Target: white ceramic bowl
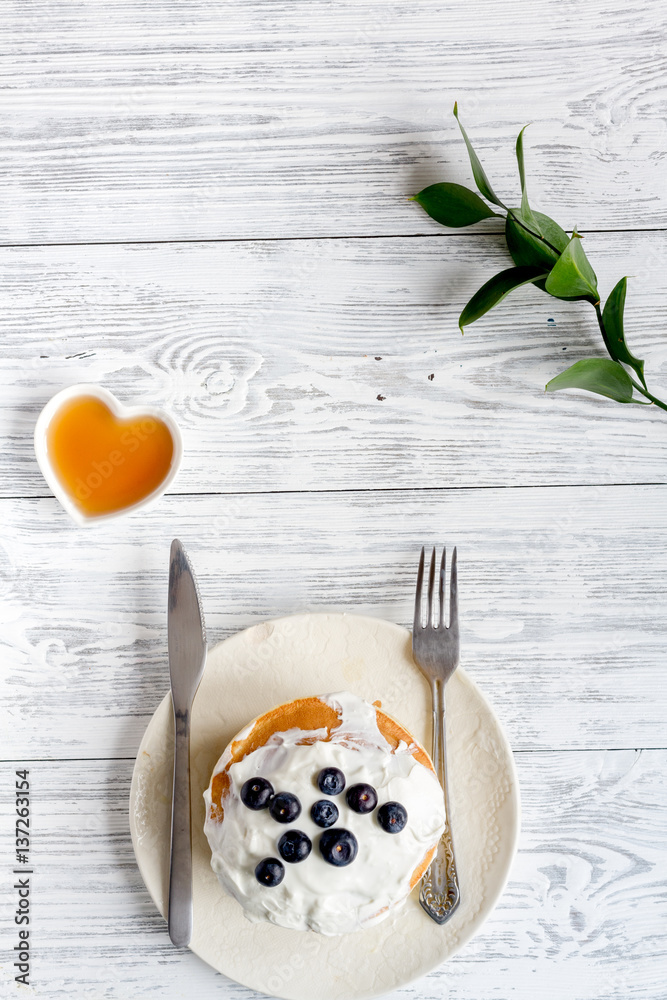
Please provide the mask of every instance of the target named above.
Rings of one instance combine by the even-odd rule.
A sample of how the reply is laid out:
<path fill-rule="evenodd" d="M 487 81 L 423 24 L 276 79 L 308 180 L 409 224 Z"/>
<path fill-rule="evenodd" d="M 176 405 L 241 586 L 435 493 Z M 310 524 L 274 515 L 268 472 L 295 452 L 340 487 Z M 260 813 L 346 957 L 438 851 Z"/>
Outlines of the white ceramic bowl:
<path fill-rule="evenodd" d="M 34 444 L 37 462 L 48 485 L 63 507 L 77 524 L 84 525 L 106 521 L 146 507 L 163 495 L 175 478 L 180 467 L 183 451 L 181 433 L 175 421 L 166 411 L 149 406 L 126 406 L 118 401 L 112 393 L 98 385 L 82 383 L 70 386 L 53 396 L 40 413 L 35 427 Z M 160 420 L 167 426 L 173 441 L 173 453 L 169 469 L 163 481 L 152 492 L 135 503 L 105 514 L 89 515 L 76 506 L 58 479 L 48 454 L 47 443 L 47 429 L 56 412 L 68 401 L 81 396 L 92 396 L 103 402 L 117 418 L 123 420 L 144 416 Z"/>

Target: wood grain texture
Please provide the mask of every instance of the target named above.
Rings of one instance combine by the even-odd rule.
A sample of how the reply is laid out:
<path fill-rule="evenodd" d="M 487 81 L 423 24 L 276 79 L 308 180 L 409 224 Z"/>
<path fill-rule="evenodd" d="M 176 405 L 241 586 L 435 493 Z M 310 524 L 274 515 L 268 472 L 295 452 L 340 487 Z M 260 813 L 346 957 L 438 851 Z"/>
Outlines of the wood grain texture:
<path fill-rule="evenodd" d="M 664 926 L 667 914 L 663 875 L 667 844 L 667 752 L 626 750 L 618 752 L 520 753 L 516 757 L 522 791 L 523 827 L 519 851 L 503 898 L 480 934 L 440 969 L 419 982 L 392 994 L 393 1000 L 498 1000 L 558 1000 L 585 997 L 589 1000 L 659 1000 L 667 974 Z M 33 833 L 33 988 L 36 996 L 72 1000 L 199 996 L 251 1000 L 258 995 L 223 978 L 189 953 L 178 953 L 169 943 L 165 922 L 153 907 L 134 862 L 127 813 L 132 760 L 106 761 L 34 762 L 31 766 Z M 6 876 L 0 890 L 0 924 L 5 942 L 12 947 L 15 894 Z M 15 762 L 0 768 L 3 810 L 10 807 Z M 14 852 L 9 827 L 4 823 L 0 832 L 0 854 L 8 867 Z M 290 955 L 276 975 L 289 978 Z"/>
<path fill-rule="evenodd" d="M 667 977 L 664 869 L 667 852 L 667 699 L 664 676 L 667 509 L 664 462 L 667 415 L 575 393 L 544 395 L 544 382 L 577 359 L 603 353 L 589 310 L 524 289 L 460 338 L 455 321 L 465 300 L 507 261 L 497 219 L 460 234 L 437 227 L 407 196 L 438 179 L 473 184 L 451 108 L 455 99 L 497 190 L 512 202 L 519 192 L 513 140 L 526 121 L 527 169 L 533 206 L 582 231 L 605 294 L 624 273 L 632 277 L 625 328 L 657 394 L 667 398 L 666 268 L 667 7 L 644 0 L 523 0 L 389 4 L 381 0 L 193 0 L 9 1 L 3 8 L 0 137 L 0 646 L 0 757 L 31 761 L 35 874 L 32 994 L 49 1000 L 252 999 L 255 995 L 174 949 L 135 868 L 126 812 L 133 758 L 150 715 L 167 688 L 166 587 L 169 542 L 181 536 L 199 574 L 211 642 L 266 618 L 302 610 L 351 610 L 410 624 L 416 558 L 421 543 L 459 543 L 463 663 L 495 706 L 516 749 L 524 811 L 522 844 L 508 889 L 483 933 L 442 969 L 392 997 L 405 1000 L 664 1000 Z M 86 531 L 74 527 L 47 491 L 34 460 L 31 435 L 38 412 L 54 391 L 82 379 L 104 383 L 123 400 L 168 405 L 185 431 L 185 462 L 172 494 L 147 513 Z M 13 946 L 12 764 L 0 765 L 0 925 L 8 950 Z M 0 971 L 0 997 L 15 994 L 8 951 Z"/>
<path fill-rule="evenodd" d="M 667 100 L 664 6 L 642 0 L 610 0 L 604 5 L 555 0 L 433 4 L 427 0 L 389 6 L 382 0 L 295 0 L 229 0 L 223 6 L 210 0 L 106 3 L 39 0 L 29 5 L 8 2 L 3 21 L 3 113 L 0 146 L 1 240 L 12 243 L 306 236 L 432 232 L 436 228 L 406 198 L 435 180 L 471 181 L 464 150 L 450 111 L 456 98 L 500 192 L 517 197 L 513 142 L 520 127 L 531 120 L 529 167 L 534 203 L 566 225 L 588 228 L 654 228 L 667 225 L 664 167 Z"/>
<path fill-rule="evenodd" d="M 372 615 L 410 625 L 419 547 L 436 542 L 459 545 L 463 663 L 494 705 L 516 749 L 667 747 L 667 699 L 663 682 L 665 619 L 664 580 L 667 574 L 667 509 L 665 487 L 626 487 L 287 494 L 164 498 L 154 509 L 84 530 L 73 525 L 54 499 L 1 501 L 4 536 L 2 552 L 4 674 L 0 691 L 5 755 L 56 758 L 134 756 L 148 720 L 167 689 L 166 598 L 169 543 L 179 536 L 188 550 L 199 579 L 210 644 L 251 623 L 299 611 L 337 610 Z"/>
<path fill-rule="evenodd" d="M 49 493 L 34 459 L 32 436 L 36 416 L 53 392 L 78 381 L 102 382 L 123 400 L 157 403 L 170 407 L 186 435 L 184 465 L 172 491 L 214 492 L 647 482 L 664 482 L 667 415 L 653 407 L 622 406 L 582 392 L 544 394 L 545 382 L 579 358 L 604 354 L 593 310 L 583 304 L 559 302 L 533 288 L 521 290 L 461 336 L 456 323 L 463 304 L 482 282 L 510 261 L 498 238 L 462 235 L 452 238 L 238 242 L 209 244 L 9 249 L 0 250 L 0 379 L 0 426 L 4 439 L 0 496 L 37 496 Z M 630 345 L 646 361 L 650 385 L 667 399 L 667 353 L 664 328 L 667 235 L 663 234 L 615 234 L 585 239 L 605 295 L 622 274 L 632 274 L 625 322 Z"/>

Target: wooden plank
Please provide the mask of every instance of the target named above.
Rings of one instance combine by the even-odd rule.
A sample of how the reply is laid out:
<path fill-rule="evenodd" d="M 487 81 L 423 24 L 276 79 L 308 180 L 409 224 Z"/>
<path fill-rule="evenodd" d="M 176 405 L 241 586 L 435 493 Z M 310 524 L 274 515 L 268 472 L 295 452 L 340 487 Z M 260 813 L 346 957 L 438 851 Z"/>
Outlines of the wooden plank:
<path fill-rule="evenodd" d="M 185 434 L 185 460 L 174 491 L 213 492 L 645 482 L 664 482 L 667 415 L 653 407 L 622 406 L 585 393 L 544 394 L 545 382 L 575 360 L 604 351 L 592 309 L 582 304 L 560 302 L 532 288 L 521 290 L 461 336 L 456 323 L 461 307 L 478 286 L 510 261 L 499 239 L 461 235 L 454 239 L 418 238 L 10 249 L 0 250 L 1 426 L 4 440 L 0 496 L 40 496 L 48 492 L 34 459 L 31 435 L 38 412 L 53 392 L 78 381 L 102 382 L 125 401 L 142 400 L 171 407 Z M 664 314 L 667 289 L 664 234 L 623 234 L 590 237 L 585 241 L 606 295 L 622 274 L 632 274 L 625 323 L 630 344 L 647 362 L 650 384 L 667 398 L 667 355 L 664 344 Z"/>
<path fill-rule="evenodd" d="M 459 544 L 463 663 L 495 706 L 516 749 L 667 747 L 667 690 L 663 682 L 666 617 L 664 582 L 667 577 L 667 510 L 665 487 L 616 487 L 243 495 L 164 498 L 153 510 L 87 529 L 76 528 L 54 499 L 1 501 L 3 532 L 4 648 L 0 695 L 4 755 L 40 758 L 134 756 L 151 713 L 167 690 L 166 596 L 169 543 L 178 536 L 188 548 L 199 578 L 211 645 L 242 627 L 292 612 L 332 610 L 368 614 L 410 626 L 417 558 L 421 544 Z"/>
<path fill-rule="evenodd" d="M 451 994 L 466 1000 L 491 1000 L 498 998 L 560 1000 L 564 996 L 583 996 L 607 1000 L 652 1000 L 661 995 L 667 973 L 664 927 L 667 911 L 661 877 L 667 856 L 664 832 L 667 821 L 667 752 L 626 750 L 618 752 L 519 753 L 517 763 L 522 791 L 523 825 L 520 847 L 505 894 L 481 933 L 439 971 L 391 995 L 396 1000 L 419 1000 Z M 170 945 L 165 924 L 149 898 L 135 864 L 128 830 L 127 807 L 133 761 L 37 762 L 30 764 L 33 830 L 33 987 L 37 995 L 78 1000 L 104 995 L 112 1000 L 188 995 L 249 1000 L 257 995 L 219 976 L 188 952 L 179 953 Z M 13 911 L 17 902 L 10 877 L 6 874 L 0 889 L 0 914 L 8 948 L 14 945 Z M 0 768 L 4 812 L 10 812 L 16 762 Z M 7 873 L 15 857 L 12 832 L 7 822 L 0 828 L 0 851 Z M 7 997 L 11 994 L 11 967 L 1 969 Z"/>
<path fill-rule="evenodd" d="M 105 5 L 71 0 L 56 5 L 36 0 L 27 16 L 24 3 L 9 4 L 3 24 L 3 109 L 0 240 L 13 243 L 388 234 L 436 231 L 407 197 L 434 180 L 471 181 L 466 155 L 450 111 L 456 98 L 499 191 L 511 200 L 518 198 L 513 142 L 521 125 L 534 122 L 528 138 L 531 187 L 535 204 L 564 223 L 589 228 L 654 228 L 667 225 L 664 177 L 666 86 L 663 8 L 646 0 L 609 0 L 605 5 L 536 0 L 527 11 L 524 0 L 436 5 L 426 0 L 388 6 L 381 0 L 334 3 L 324 0 L 267 3 L 263 0 L 129 2 Z"/>

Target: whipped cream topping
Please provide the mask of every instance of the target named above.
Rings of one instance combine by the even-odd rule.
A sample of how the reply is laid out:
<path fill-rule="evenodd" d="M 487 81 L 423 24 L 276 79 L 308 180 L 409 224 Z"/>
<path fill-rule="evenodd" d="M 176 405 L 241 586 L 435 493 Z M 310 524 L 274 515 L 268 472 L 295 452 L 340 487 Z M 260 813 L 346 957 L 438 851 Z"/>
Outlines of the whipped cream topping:
<path fill-rule="evenodd" d="M 408 896 L 413 874 L 444 830 L 443 792 L 435 775 L 412 755 L 416 746 L 401 743 L 394 753 L 378 727 L 375 708 L 356 696 L 345 692 L 319 698 L 336 710 L 342 724 L 331 731 L 294 729 L 275 734 L 262 746 L 229 767 L 230 789 L 223 800 L 224 821 L 210 820 L 211 788 L 205 792 L 207 811 L 205 830 L 212 852 L 212 866 L 224 888 L 240 902 L 250 920 L 266 920 L 285 927 L 334 935 L 353 931 L 383 919 Z M 371 784 L 378 792 L 378 807 L 389 801 L 399 801 L 407 810 L 408 822 L 398 834 L 385 833 L 377 820 L 377 809 L 369 814 L 356 814 L 346 803 L 345 792 L 332 798 L 340 812 L 335 827 L 351 831 L 358 841 L 358 857 L 347 867 L 336 867 L 325 861 L 317 847 L 322 833 L 309 816 L 312 804 L 324 797 L 315 780 L 324 767 L 338 767 L 346 777 L 346 788 L 361 782 Z M 243 805 L 239 792 L 247 779 L 260 776 L 271 782 L 276 793 L 287 791 L 297 796 L 303 809 L 296 821 L 288 824 L 277 823 L 266 809 L 254 811 Z M 254 875 L 255 867 L 263 858 L 280 858 L 277 843 L 284 832 L 299 829 L 311 839 L 314 848 L 305 860 L 294 864 L 286 863 L 284 880 L 276 887 L 260 886 Z M 214 769 L 214 776 L 228 765 L 232 754 L 228 747 Z M 247 736 L 252 729 L 252 724 L 239 737 Z M 304 737 L 315 741 L 303 746 Z"/>

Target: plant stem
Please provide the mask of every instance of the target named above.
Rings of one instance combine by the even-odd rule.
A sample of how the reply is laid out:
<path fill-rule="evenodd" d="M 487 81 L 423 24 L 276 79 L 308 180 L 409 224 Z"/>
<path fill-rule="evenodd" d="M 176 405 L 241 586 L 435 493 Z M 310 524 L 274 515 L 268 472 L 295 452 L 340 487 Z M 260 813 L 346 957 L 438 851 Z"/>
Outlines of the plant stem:
<path fill-rule="evenodd" d="M 656 397 L 650 392 L 646 386 L 639 383 L 621 366 L 628 376 L 632 384 L 637 391 L 652 403 L 667 412 L 667 404 Z M 508 217 L 510 214 L 515 222 L 531 235 L 542 242 L 554 252 L 558 257 L 562 253 L 540 234 L 534 232 L 517 217 L 511 209 L 508 209 Z M 612 360 L 620 364 L 613 356 L 608 343 L 607 333 L 604 325 L 602 313 L 599 299 L 594 305 L 595 310 L 598 323 L 605 347 Z"/>
<path fill-rule="evenodd" d="M 627 373 L 634 387 L 643 395 L 653 403 L 664 410 L 667 410 L 667 404 L 663 402 L 656 397 L 647 389 L 643 387 L 631 376 Z"/>
<path fill-rule="evenodd" d="M 647 387 L 639 383 L 621 366 L 628 376 L 632 384 L 637 391 L 652 403 L 662 409 L 667 411 L 667 404 L 656 397 L 649 391 Z M 511 215 L 515 222 L 531 235 L 542 242 L 547 246 L 556 254 L 560 256 L 561 252 L 542 236 L 534 232 L 527 226 L 515 215 L 513 211 L 508 209 L 508 215 Z M 609 355 L 616 363 L 620 364 L 610 351 L 599 299 L 594 305 L 599 326 L 605 346 Z"/>
<path fill-rule="evenodd" d="M 609 348 L 606 330 L 604 326 L 602 313 L 599 300 L 594 306 L 598 323 L 605 347 L 612 358 L 612 360 L 616 360 L 613 357 Z"/>
<path fill-rule="evenodd" d="M 667 405 L 652 394 L 647 387 L 640 384 L 624 369 L 635 389 L 654 404 L 663 410 L 667 410 Z M 611 358 L 615 361 L 620 364 L 613 356 L 609 348 L 607 336 L 600 307 L 600 303 L 595 303 L 595 309 L 598 322 L 605 346 Z"/>

